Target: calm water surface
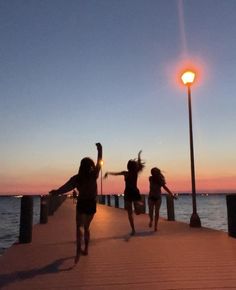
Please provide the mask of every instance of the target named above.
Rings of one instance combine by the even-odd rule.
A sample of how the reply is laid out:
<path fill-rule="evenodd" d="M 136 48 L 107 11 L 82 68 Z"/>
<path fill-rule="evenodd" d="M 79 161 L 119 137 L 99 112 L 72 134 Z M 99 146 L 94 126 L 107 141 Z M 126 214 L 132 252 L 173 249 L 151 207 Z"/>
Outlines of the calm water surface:
<path fill-rule="evenodd" d="M 9 248 L 12 244 L 18 240 L 19 234 L 20 211 L 21 199 L 16 197 L 0 197 L 0 254 L 2 254 L 5 249 Z M 33 219 L 33 223 L 35 224 L 39 223 L 40 205 L 40 198 L 35 196 L 33 199 L 34 208 L 33 211 L 34 212 Z"/>

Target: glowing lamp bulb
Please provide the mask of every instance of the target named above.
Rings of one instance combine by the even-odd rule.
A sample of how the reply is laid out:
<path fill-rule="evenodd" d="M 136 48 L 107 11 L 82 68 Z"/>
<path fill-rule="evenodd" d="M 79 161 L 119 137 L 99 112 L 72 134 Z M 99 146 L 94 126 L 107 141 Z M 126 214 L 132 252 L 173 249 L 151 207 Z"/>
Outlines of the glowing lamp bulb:
<path fill-rule="evenodd" d="M 191 85 L 194 81 L 195 77 L 195 73 L 191 71 L 186 71 L 186 73 L 185 71 L 181 77 L 182 81 L 183 81 L 184 85 Z"/>

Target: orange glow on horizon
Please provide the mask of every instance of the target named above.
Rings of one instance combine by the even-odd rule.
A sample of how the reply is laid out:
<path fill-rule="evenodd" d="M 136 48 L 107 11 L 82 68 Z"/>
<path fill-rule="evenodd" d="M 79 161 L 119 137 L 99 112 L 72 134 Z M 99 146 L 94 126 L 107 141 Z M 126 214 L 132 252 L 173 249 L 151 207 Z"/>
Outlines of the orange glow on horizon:
<path fill-rule="evenodd" d="M 5 178 L 4 182 L 1 183 L 0 194 L 5 195 L 11 194 L 15 195 L 20 194 L 47 194 L 51 189 L 56 189 L 65 183 L 69 179 L 71 175 L 64 173 L 58 174 L 49 174 L 46 176 L 26 176 L 18 178 Z M 204 173 L 204 174 L 196 176 L 196 189 L 197 193 L 208 192 L 216 193 L 221 192 L 236 192 L 236 176 L 224 176 L 217 174 L 208 174 Z M 190 176 L 183 175 L 179 176 L 178 173 L 174 173 L 166 175 L 167 181 L 167 185 L 174 193 L 191 192 L 191 180 Z M 103 180 L 103 194 L 121 194 L 124 192 L 125 184 L 123 176 L 117 177 L 108 176 L 109 178 Z M 141 193 L 147 194 L 149 190 L 149 179 L 148 181 L 149 174 L 144 172 L 144 174 L 140 175 L 138 181 L 138 186 Z M 98 186 L 98 191 L 99 193 L 100 176 L 97 182 Z"/>

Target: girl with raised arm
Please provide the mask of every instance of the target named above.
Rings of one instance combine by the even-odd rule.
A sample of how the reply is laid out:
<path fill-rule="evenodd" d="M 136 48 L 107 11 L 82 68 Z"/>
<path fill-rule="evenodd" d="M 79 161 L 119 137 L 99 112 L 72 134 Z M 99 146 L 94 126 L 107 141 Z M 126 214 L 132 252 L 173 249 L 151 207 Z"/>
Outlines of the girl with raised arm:
<path fill-rule="evenodd" d="M 124 176 L 125 184 L 124 196 L 125 208 L 126 209 L 128 214 L 128 218 L 131 228 L 131 235 L 134 235 L 135 233 L 134 221 L 133 216 L 133 204 L 135 209 L 137 207 L 141 204 L 141 196 L 138 188 L 137 185 L 138 174 L 143 170 L 144 166 L 144 162 L 142 162 L 141 157 L 141 150 L 138 154 L 138 159 L 136 160 L 129 160 L 127 164 L 127 171 L 115 172 L 107 172 L 104 177 L 107 178 L 109 174 L 110 175 L 117 176 L 121 175 Z"/>
<path fill-rule="evenodd" d="M 149 223 L 149 227 L 152 227 L 153 223 L 153 217 L 154 211 L 155 209 L 154 229 L 154 231 L 157 231 L 157 227 L 159 218 L 159 213 L 162 200 L 161 191 L 162 186 L 170 196 L 175 197 L 174 195 L 169 189 L 166 185 L 165 177 L 164 176 L 159 168 L 155 167 L 151 169 L 151 175 L 149 178 L 150 187 L 148 199 L 149 211 L 149 216 L 150 220 Z"/>
<path fill-rule="evenodd" d="M 79 262 L 80 253 L 88 256 L 88 249 L 90 237 L 90 232 L 89 230 L 90 224 L 96 212 L 97 183 L 97 179 L 101 168 L 102 152 L 102 146 L 100 143 L 96 143 L 97 151 L 98 153 L 96 166 L 92 158 L 86 157 L 81 160 L 80 167 L 78 173 L 72 177 L 63 185 L 59 189 L 50 191 L 50 194 L 54 194 L 57 195 L 66 193 L 76 188 L 78 190 L 79 194 L 77 198 L 76 215 L 76 231 L 77 245 L 76 250 L 75 263 Z M 83 226 L 84 232 L 84 248 L 82 251 L 81 245 L 82 233 L 81 229 Z"/>

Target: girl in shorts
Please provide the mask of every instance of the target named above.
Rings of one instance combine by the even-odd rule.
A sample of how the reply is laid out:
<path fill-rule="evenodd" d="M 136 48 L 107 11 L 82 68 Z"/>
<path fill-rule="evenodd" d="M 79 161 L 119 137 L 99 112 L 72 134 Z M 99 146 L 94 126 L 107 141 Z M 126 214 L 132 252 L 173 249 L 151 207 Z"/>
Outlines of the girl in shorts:
<path fill-rule="evenodd" d="M 77 198 L 76 215 L 76 233 L 77 243 L 75 259 L 75 263 L 79 262 L 80 254 L 88 255 L 88 249 L 90 238 L 90 232 L 89 230 L 90 224 L 96 212 L 97 183 L 97 179 L 101 168 L 102 152 L 102 146 L 100 143 L 96 143 L 98 155 L 97 156 L 97 161 L 96 166 L 92 158 L 86 157 L 81 160 L 80 167 L 78 173 L 72 177 L 63 185 L 59 189 L 50 191 L 50 194 L 57 195 L 66 193 L 74 189 L 78 190 L 79 194 Z M 82 233 L 81 229 L 83 226 L 84 232 L 84 248 L 82 251 L 81 245 Z"/>
<path fill-rule="evenodd" d="M 154 231 L 157 231 L 158 220 L 159 218 L 159 213 L 162 200 L 161 191 L 162 186 L 168 193 L 170 195 L 174 198 L 174 195 L 169 189 L 166 185 L 165 178 L 160 169 L 156 167 L 155 167 L 151 169 L 151 175 L 149 178 L 150 187 L 148 199 L 149 211 L 149 216 L 150 220 L 149 223 L 149 227 L 152 227 L 153 223 L 153 217 L 154 211 L 155 209 L 154 227 Z"/>

